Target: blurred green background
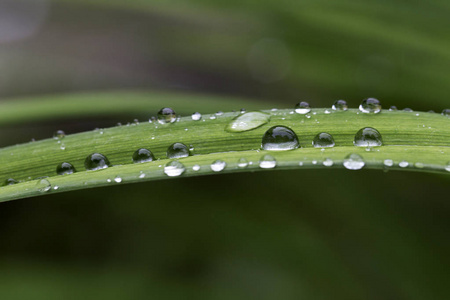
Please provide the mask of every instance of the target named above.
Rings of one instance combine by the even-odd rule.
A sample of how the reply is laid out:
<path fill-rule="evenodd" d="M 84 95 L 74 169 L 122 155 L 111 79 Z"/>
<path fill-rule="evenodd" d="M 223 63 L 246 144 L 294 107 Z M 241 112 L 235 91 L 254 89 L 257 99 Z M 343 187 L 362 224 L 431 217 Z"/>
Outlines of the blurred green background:
<path fill-rule="evenodd" d="M 151 182 L 58 194 L 4 203 L 0 206 L 0 299 L 389 299 L 449 299 L 448 285 L 450 264 L 449 176 L 402 172 L 327 170 L 298 170 L 222 175 Z M 384 106 L 440 111 L 450 106 L 450 1 L 328 1 L 277 1 L 127 0 L 0 0 L 0 101 L 17 101 L 50 95 L 121 90 L 176 93 L 188 95 L 235 96 L 261 103 L 261 108 L 290 107 L 305 99 L 315 107 L 329 107 L 336 99 L 345 99 L 355 108 L 364 97 L 378 97 Z M 55 130 L 62 129 L 69 133 L 109 126 L 156 114 L 152 112 L 126 113 L 106 117 L 75 117 L 0 126 L 1 146 L 50 137 Z M 175 110 L 185 115 L 197 110 L 207 114 L 224 108 L 214 102 L 205 110 L 188 102 Z"/>

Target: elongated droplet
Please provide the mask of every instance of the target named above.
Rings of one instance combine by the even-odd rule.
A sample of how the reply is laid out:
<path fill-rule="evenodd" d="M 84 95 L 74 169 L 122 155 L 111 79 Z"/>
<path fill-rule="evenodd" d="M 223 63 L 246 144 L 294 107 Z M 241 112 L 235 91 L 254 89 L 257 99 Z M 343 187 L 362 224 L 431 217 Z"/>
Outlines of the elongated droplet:
<path fill-rule="evenodd" d="M 349 155 L 344 159 L 343 164 L 346 169 L 353 170 L 358 170 L 362 169 L 365 165 L 365 163 L 363 159 L 360 155 L 354 153 Z"/>
<path fill-rule="evenodd" d="M 240 115 L 234 118 L 231 122 L 226 125 L 225 130 L 229 132 L 242 132 L 251 130 L 259 127 L 269 122 L 270 118 L 270 115 L 260 112 L 247 112 Z"/>
<path fill-rule="evenodd" d="M 273 168 L 275 167 L 277 163 L 275 158 L 272 156 L 267 154 L 263 156 L 262 156 L 259 162 L 260 169 L 261 168 L 266 169 Z"/>
<path fill-rule="evenodd" d="M 43 192 L 47 192 L 51 190 L 51 184 L 48 179 L 44 179 L 46 178 L 38 180 L 38 181 L 36 185 L 38 191 Z"/>
<path fill-rule="evenodd" d="M 163 108 L 158 112 L 157 116 L 158 122 L 161 124 L 172 123 L 176 121 L 176 116 L 177 118 L 175 111 L 171 108 Z"/>
<path fill-rule="evenodd" d="M 337 102 L 336 100 L 332 106 L 332 109 L 335 110 L 339 110 L 344 111 L 348 110 L 348 106 L 346 101 L 344 100 L 337 100 Z"/>
<path fill-rule="evenodd" d="M 169 146 L 166 154 L 168 158 L 177 158 L 188 157 L 190 154 L 189 149 L 185 144 L 177 142 Z"/>
<path fill-rule="evenodd" d="M 103 154 L 97 153 L 91 153 L 86 159 L 84 164 L 86 169 L 89 170 L 98 170 L 107 168 L 111 165 L 110 164 L 109 160 Z"/>
<path fill-rule="evenodd" d="M 248 165 L 249 164 L 247 159 L 245 158 L 240 158 L 238 161 L 238 167 L 241 168 L 246 168 Z"/>
<path fill-rule="evenodd" d="M 354 145 L 358 147 L 369 147 L 382 146 L 383 143 L 381 134 L 375 129 L 370 127 L 366 127 L 359 130 L 356 134 L 354 138 Z"/>
<path fill-rule="evenodd" d="M 211 169 L 215 172 L 219 172 L 225 169 L 226 165 L 227 164 L 223 161 L 221 160 L 218 160 L 214 161 L 211 165 Z"/>
<path fill-rule="evenodd" d="M 196 113 L 193 113 L 191 117 L 193 121 L 194 120 L 197 121 L 201 119 L 202 117 L 202 115 L 198 112 L 194 112 Z"/>
<path fill-rule="evenodd" d="M 151 151 L 147 149 L 143 148 L 140 148 L 133 153 L 132 159 L 134 163 L 142 163 L 152 161 L 154 160 L 154 157 Z"/>
<path fill-rule="evenodd" d="M 12 185 L 18 183 L 15 179 L 11 178 L 9 178 L 5 180 L 4 184 L 5 186 L 8 185 Z"/>
<path fill-rule="evenodd" d="M 334 139 L 333 138 L 331 134 L 323 132 L 324 133 L 321 133 L 317 134 L 312 143 L 313 146 L 317 148 L 334 147 L 335 145 Z"/>
<path fill-rule="evenodd" d="M 295 108 L 295 112 L 299 114 L 306 114 L 310 112 L 311 110 L 309 103 L 304 101 L 297 104 L 296 104 Z"/>
<path fill-rule="evenodd" d="M 77 172 L 76 171 L 73 165 L 67 162 L 62 162 L 62 163 L 58 165 L 56 169 L 56 173 L 59 175 L 71 174 L 75 172 Z"/>
<path fill-rule="evenodd" d="M 300 146 L 297 135 L 290 128 L 283 126 L 274 126 L 267 130 L 262 139 L 261 147 L 263 150 L 280 151 L 296 149 Z"/>
<path fill-rule="evenodd" d="M 450 109 L 444 109 L 441 114 L 444 116 L 448 116 L 446 117 L 450 116 Z"/>
<path fill-rule="evenodd" d="M 59 130 L 55 132 L 53 136 L 54 139 L 59 140 L 65 137 L 65 132 L 61 130 Z"/>
<path fill-rule="evenodd" d="M 173 161 L 168 163 L 167 163 L 164 168 L 164 172 L 167 176 L 172 177 L 180 176 L 180 175 L 184 173 L 185 169 L 184 165 L 181 162 L 177 161 Z"/>
<path fill-rule="evenodd" d="M 382 107 L 379 100 L 375 98 L 368 98 L 363 100 L 359 107 L 359 110 L 364 113 L 374 113 L 376 114 L 380 112 Z"/>

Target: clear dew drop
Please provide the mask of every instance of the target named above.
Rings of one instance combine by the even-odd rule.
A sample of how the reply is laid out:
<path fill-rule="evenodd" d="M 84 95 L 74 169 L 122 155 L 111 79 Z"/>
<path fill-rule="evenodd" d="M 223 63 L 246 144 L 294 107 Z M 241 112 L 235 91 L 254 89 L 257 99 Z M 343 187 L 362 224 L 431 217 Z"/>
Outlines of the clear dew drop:
<path fill-rule="evenodd" d="M 365 163 L 363 159 L 360 155 L 353 153 L 347 156 L 346 156 L 343 162 L 343 164 L 346 169 L 353 170 L 358 170 L 362 169 L 365 165 Z"/>
<path fill-rule="evenodd" d="M 60 140 L 64 138 L 65 136 L 65 132 L 61 130 L 59 130 L 55 132 L 53 136 L 54 139 L 56 140 Z"/>
<path fill-rule="evenodd" d="M 444 116 L 445 116 L 449 117 L 450 115 L 450 109 L 444 109 L 441 114 Z"/>
<path fill-rule="evenodd" d="M 91 153 L 86 159 L 84 164 L 86 169 L 89 170 L 98 170 L 108 168 L 110 165 L 110 163 L 106 156 L 102 154 L 98 153 Z"/>
<path fill-rule="evenodd" d="M 401 168 L 405 168 L 409 166 L 409 163 L 406 161 L 401 161 L 399 164 L 399 165 Z"/>
<path fill-rule="evenodd" d="M 393 160 L 389 159 L 385 159 L 383 163 L 384 165 L 384 166 L 388 167 L 392 167 L 394 164 Z"/>
<path fill-rule="evenodd" d="M 448 162 L 447 163 L 445 167 L 445 170 L 449 172 L 450 172 L 450 161 Z"/>
<path fill-rule="evenodd" d="M 36 185 L 37 188 L 39 192 L 43 192 L 42 193 L 50 191 L 52 187 L 51 184 L 48 179 L 42 178 L 44 179 L 39 179 Z"/>
<path fill-rule="evenodd" d="M 283 126 L 274 126 L 267 130 L 263 136 L 261 146 L 262 150 L 280 151 L 297 149 L 300 146 L 297 135 L 290 128 Z"/>
<path fill-rule="evenodd" d="M 251 130 L 259 127 L 269 122 L 270 120 L 270 115 L 260 112 L 246 112 L 234 118 L 231 122 L 226 125 L 225 130 L 229 132 L 242 132 Z"/>
<path fill-rule="evenodd" d="M 157 114 L 157 119 L 160 124 L 173 123 L 176 121 L 177 117 L 175 111 L 171 108 L 162 108 Z"/>
<path fill-rule="evenodd" d="M 381 109 L 382 108 L 379 100 L 375 98 L 368 98 L 363 100 L 359 107 L 359 110 L 364 113 L 376 113 L 374 114 L 380 113 Z"/>
<path fill-rule="evenodd" d="M 189 149 L 185 144 L 177 142 L 169 146 L 166 154 L 168 158 L 180 158 L 187 157 L 191 154 L 190 153 Z"/>
<path fill-rule="evenodd" d="M 199 165 L 195 164 L 197 165 L 192 166 L 192 170 L 195 171 L 199 171 L 201 169 L 200 165 Z"/>
<path fill-rule="evenodd" d="M 191 115 L 192 120 L 197 121 L 201 119 L 202 117 L 202 115 L 198 112 L 196 112 Z"/>
<path fill-rule="evenodd" d="M 62 163 L 58 165 L 56 169 L 56 173 L 59 175 L 71 174 L 76 172 L 76 171 L 73 165 L 67 162 L 62 162 Z"/>
<path fill-rule="evenodd" d="M 133 162 L 136 163 L 142 163 L 152 161 L 155 159 L 154 156 L 150 150 L 144 148 L 140 148 L 133 153 L 132 158 Z"/>
<path fill-rule="evenodd" d="M 345 111 L 348 110 L 348 106 L 346 101 L 344 100 L 337 100 L 337 102 L 336 100 L 332 106 L 332 109 L 335 110 Z"/>
<path fill-rule="evenodd" d="M 382 146 L 383 143 L 381 134 L 375 129 L 371 127 L 367 127 L 359 130 L 356 134 L 354 138 L 354 145 L 358 147 L 369 147 Z"/>
<path fill-rule="evenodd" d="M 420 162 L 416 162 L 415 164 L 414 162 L 414 166 L 417 168 L 421 169 L 425 167 L 425 165 L 424 164 Z"/>
<path fill-rule="evenodd" d="M 333 138 L 331 134 L 323 132 L 316 135 L 312 142 L 312 145 L 317 148 L 335 147 L 335 143 Z"/>
<path fill-rule="evenodd" d="M 259 167 L 264 169 L 268 169 L 273 168 L 275 167 L 277 163 L 275 158 L 272 156 L 267 154 L 263 156 L 262 156 L 259 162 Z"/>
<path fill-rule="evenodd" d="M 239 168 L 246 168 L 249 164 L 247 159 L 245 158 L 241 158 L 238 160 L 238 164 L 237 164 Z"/>
<path fill-rule="evenodd" d="M 121 183 L 122 182 L 122 178 L 120 176 L 116 176 L 114 179 L 115 182 L 117 183 Z"/>
<path fill-rule="evenodd" d="M 225 169 L 226 165 L 227 164 L 223 161 L 221 160 L 218 160 L 214 161 L 211 165 L 211 169 L 215 172 L 219 172 Z"/>
<path fill-rule="evenodd" d="M 4 184 L 5 186 L 9 185 L 13 185 L 19 182 L 17 181 L 16 180 L 12 178 L 9 178 L 5 180 Z"/>
<path fill-rule="evenodd" d="M 181 162 L 177 161 L 173 161 L 168 163 L 164 166 L 164 172 L 167 176 L 172 177 L 180 176 L 180 175 L 184 173 L 185 169 L 185 167 Z"/>
<path fill-rule="evenodd" d="M 328 158 L 327 158 L 323 161 L 323 165 L 327 167 L 329 167 L 333 166 L 334 163 L 332 159 Z"/>
<path fill-rule="evenodd" d="M 295 109 L 294 109 L 296 113 L 301 114 L 306 114 L 310 112 L 311 110 L 309 103 L 303 101 L 297 104 L 296 103 Z"/>

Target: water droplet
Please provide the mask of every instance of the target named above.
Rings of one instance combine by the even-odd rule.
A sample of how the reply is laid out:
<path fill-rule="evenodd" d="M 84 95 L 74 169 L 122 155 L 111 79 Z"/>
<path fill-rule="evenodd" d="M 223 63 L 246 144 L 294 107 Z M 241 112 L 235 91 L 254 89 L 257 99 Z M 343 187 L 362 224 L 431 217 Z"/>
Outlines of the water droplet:
<path fill-rule="evenodd" d="M 362 169 L 365 165 L 365 163 L 363 159 L 360 155 L 354 153 L 349 155 L 344 159 L 343 164 L 346 169 L 353 170 L 358 170 Z"/>
<path fill-rule="evenodd" d="M 381 105 L 379 100 L 374 98 L 368 98 L 363 100 L 359 107 L 359 110 L 364 113 L 379 113 L 381 110 Z"/>
<path fill-rule="evenodd" d="M 224 114 L 223 113 L 222 111 L 219 111 L 215 113 L 216 116 L 220 116 Z"/>
<path fill-rule="evenodd" d="M 225 130 L 229 132 L 242 132 L 251 130 L 259 127 L 269 122 L 270 118 L 270 115 L 260 112 L 248 112 L 240 115 L 234 118 L 231 122 L 226 125 Z"/>
<path fill-rule="evenodd" d="M 403 111 L 408 112 L 412 112 L 414 111 L 410 108 L 404 108 Z"/>
<path fill-rule="evenodd" d="M 384 163 L 384 166 L 388 167 L 392 167 L 394 164 L 393 160 L 389 159 L 385 159 L 383 163 Z"/>
<path fill-rule="evenodd" d="M 274 126 L 267 130 L 263 136 L 262 141 L 261 148 L 264 150 L 279 151 L 296 149 L 300 146 L 299 143 L 298 138 L 294 131 L 287 127 L 283 126 Z"/>
<path fill-rule="evenodd" d="M 115 182 L 117 183 L 121 183 L 122 182 L 122 178 L 120 176 L 116 176 L 114 179 Z"/>
<path fill-rule="evenodd" d="M 55 132 L 53 136 L 53 137 L 55 140 L 59 140 L 65 137 L 65 132 L 61 130 L 59 130 Z"/>
<path fill-rule="evenodd" d="M 4 185 L 12 185 L 18 183 L 15 179 L 11 178 L 9 178 L 5 180 Z"/>
<path fill-rule="evenodd" d="M 56 173 L 59 175 L 71 174 L 75 172 L 77 172 L 76 171 L 73 165 L 67 162 L 62 162 L 62 163 L 58 165 L 56 169 Z"/>
<path fill-rule="evenodd" d="M 238 167 L 241 168 L 246 168 L 248 165 L 248 160 L 245 158 L 240 158 L 238 161 Z"/>
<path fill-rule="evenodd" d="M 313 140 L 312 145 L 317 148 L 334 147 L 335 145 L 334 139 L 333 139 L 332 135 L 328 133 L 323 132 L 318 134 L 317 134 Z"/>
<path fill-rule="evenodd" d="M 211 165 L 211 169 L 215 172 L 219 172 L 225 169 L 226 165 L 227 164 L 223 161 L 221 160 L 218 160 L 214 161 Z"/>
<path fill-rule="evenodd" d="M 400 167 L 405 168 L 409 166 L 409 163 L 406 161 L 401 161 L 399 164 Z"/>
<path fill-rule="evenodd" d="M 167 163 L 164 168 L 164 173 L 169 176 L 172 177 L 180 176 L 183 172 L 184 174 L 185 169 L 184 165 L 178 161 L 174 161 Z"/>
<path fill-rule="evenodd" d="M 194 112 L 196 113 L 193 113 L 191 117 L 193 121 L 194 120 L 197 121 L 201 119 L 202 117 L 202 115 L 198 112 Z"/>
<path fill-rule="evenodd" d="M 146 174 L 145 173 L 141 173 L 139 176 L 139 178 L 145 178 Z"/>
<path fill-rule="evenodd" d="M 167 157 L 170 158 L 177 158 L 188 157 L 190 154 L 188 147 L 185 144 L 177 142 L 169 146 L 167 150 Z"/>
<path fill-rule="evenodd" d="M 337 100 L 337 102 L 336 100 L 332 106 L 332 109 L 335 110 L 340 110 L 344 111 L 348 110 L 348 106 L 346 101 L 344 100 Z"/>
<path fill-rule="evenodd" d="M 42 192 L 46 192 L 50 191 L 51 187 L 51 183 L 46 179 L 45 178 L 43 179 L 38 180 L 37 184 L 36 184 L 38 191 Z"/>
<path fill-rule="evenodd" d="M 267 154 L 263 156 L 262 156 L 259 162 L 259 166 L 264 169 L 274 168 L 276 165 L 276 159 L 272 156 Z"/>
<path fill-rule="evenodd" d="M 157 114 L 157 118 L 159 123 L 162 124 L 171 123 L 175 122 L 177 117 L 175 111 L 171 108 L 162 108 Z"/>
<path fill-rule="evenodd" d="M 140 148 L 133 153 L 132 158 L 133 162 L 136 163 L 141 163 L 148 162 L 154 160 L 154 157 L 151 151 L 147 149 L 143 148 Z"/>
<path fill-rule="evenodd" d="M 389 109 L 389 111 L 396 111 L 399 109 L 395 106 L 391 106 Z"/>
<path fill-rule="evenodd" d="M 194 171 L 199 171 L 201 167 L 199 166 L 201 165 L 197 165 L 197 164 L 193 166 L 192 169 Z"/>
<path fill-rule="evenodd" d="M 445 167 L 445 170 L 449 172 L 450 172 L 450 161 L 448 162 L 447 163 Z"/>
<path fill-rule="evenodd" d="M 323 161 L 323 165 L 327 167 L 329 167 L 333 166 L 334 163 L 332 159 L 328 158 L 327 158 Z"/>
<path fill-rule="evenodd" d="M 441 114 L 444 116 L 448 116 L 446 117 L 450 116 L 450 109 L 444 109 Z"/>
<path fill-rule="evenodd" d="M 301 102 L 297 104 L 296 104 L 295 108 L 295 112 L 299 114 L 306 114 L 310 112 L 311 110 L 310 106 L 308 102 Z"/>
<path fill-rule="evenodd" d="M 59 186 L 55 186 L 54 185 L 53 190 L 58 190 L 59 188 Z"/>
<path fill-rule="evenodd" d="M 215 120 L 216 118 L 216 116 L 215 115 L 211 115 L 210 118 L 211 120 Z"/>
<path fill-rule="evenodd" d="M 424 168 L 424 164 L 420 162 L 416 162 L 414 165 L 415 167 L 420 169 Z"/>
<path fill-rule="evenodd" d="M 60 148 L 61 150 L 65 150 L 66 148 L 64 143 L 61 143 Z"/>
<path fill-rule="evenodd" d="M 383 143 L 382 140 L 381 134 L 375 129 L 370 127 L 366 127 L 359 130 L 356 134 L 354 138 L 354 145 L 358 147 L 367 147 L 382 146 Z"/>
<path fill-rule="evenodd" d="M 84 164 L 86 169 L 89 170 L 98 170 L 107 168 L 111 165 L 110 164 L 109 160 L 103 154 L 97 153 L 91 153 L 86 159 Z"/>

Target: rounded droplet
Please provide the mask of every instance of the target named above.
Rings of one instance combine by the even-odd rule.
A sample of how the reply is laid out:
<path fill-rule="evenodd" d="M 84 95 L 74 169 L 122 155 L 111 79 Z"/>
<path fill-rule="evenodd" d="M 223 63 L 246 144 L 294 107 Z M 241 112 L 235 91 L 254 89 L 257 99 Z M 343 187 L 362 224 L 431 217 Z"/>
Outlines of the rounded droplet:
<path fill-rule="evenodd" d="M 354 145 L 358 147 L 369 147 L 382 146 L 383 143 L 381 134 L 375 129 L 370 127 L 366 127 L 359 130 L 356 134 L 354 138 Z"/>
<path fill-rule="evenodd" d="M 449 172 L 450 172 L 450 161 L 448 162 L 447 163 L 445 167 L 445 170 Z"/>
<path fill-rule="evenodd" d="M 389 111 L 396 111 L 399 109 L 395 106 L 391 106 L 389 109 Z"/>
<path fill-rule="evenodd" d="M 450 115 L 450 109 L 444 109 L 441 114 L 444 116 L 445 116 L 449 117 Z"/>
<path fill-rule="evenodd" d="M 259 162 L 259 166 L 264 169 L 274 168 L 275 167 L 277 163 L 275 158 L 272 156 L 267 154 L 263 156 L 262 156 Z"/>
<path fill-rule="evenodd" d="M 43 192 L 47 192 L 51 190 L 51 183 L 47 180 L 49 179 L 42 178 L 44 179 L 39 179 L 36 185 L 38 190 L 38 191 Z"/>
<path fill-rule="evenodd" d="M 337 102 L 336 100 L 332 106 L 332 109 L 335 110 L 339 110 L 344 111 L 348 110 L 348 106 L 346 101 L 344 100 L 337 100 Z"/>
<path fill-rule="evenodd" d="M 408 112 L 412 112 L 414 111 L 410 108 L 404 108 L 403 111 Z"/>
<path fill-rule="evenodd" d="M 202 117 L 202 115 L 198 112 L 194 112 L 196 113 L 193 113 L 191 117 L 193 121 L 194 120 L 197 121 L 201 119 Z"/>
<path fill-rule="evenodd" d="M 297 104 L 296 104 L 295 108 L 295 112 L 299 114 L 306 114 L 310 112 L 311 110 L 309 103 L 304 101 Z"/>
<path fill-rule="evenodd" d="M 405 168 L 409 166 L 409 163 L 406 161 L 401 161 L 399 164 L 399 165 L 401 168 Z"/>
<path fill-rule="evenodd" d="M 225 169 L 226 165 L 227 164 L 223 161 L 221 160 L 218 160 L 214 161 L 211 165 L 211 169 L 215 172 L 219 172 Z"/>
<path fill-rule="evenodd" d="M 229 132 L 242 132 L 251 130 L 259 127 L 269 122 L 270 118 L 270 115 L 260 112 L 248 112 L 239 115 L 232 120 L 231 122 L 226 125 L 225 130 Z"/>
<path fill-rule="evenodd" d="M 329 167 L 333 166 L 334 163 L 332 159 L 328 158 L 327 158 L 323 161 L 323 165 L 327 167 Z"/>
<path fill-rule="evenodd" d="M 394 164 L 393 160 L 389 159 L 385 159 L 383 163 L 384 163 L 384 166 L 388 167 L 392 167 Z"/>
<path fill-rule="evenodd" d="M 201 165 L 197 165 L 197 164 L 193 166 L 192 165 L 192 170 L 195 171 L 199 171 L 201 167 L 199 166 Z"/>
<path fill-rule="evenodd" d="M 328 133 L 323 132 L 318 134 L 317 134 L 313 140 L 312 145 L 317 148 L 334 147 L 335 145 L 334 139 L 333 139 L 332 135 Z"/>
<path fill-rule="evenodd" d="M 364 113 L 379 113 L 381 110 L 381 105 L 379 100 L 374 98 L 368 98 L 363 100 L 359 107 L 359 110 Z"/>
<path fill-rule="evenodd" d="M 121 183 L 122 182 L 122 178 L 120 176 L 116 176 L 114 179 L 115 182 L 117 183 Z"/>
<path fill-rule="evenodd" d="M 175 111 L 171 108 L 162 108 L 157 114 L 157 118 L 159 123 L 162 124 L 171 123 L 175 122 L 177 117 Z"/>
<path fill-rule="evenodd" d="M 297 135 L 290 128 L 283 126 L 274 126 L 267 130 L 264 135 L 262 139 L 261 147 L 263 150 L 280 151 L 296 149 L 300 146 Z"/>
<path fill-rule="evenodd" d="M 245 158 L 240 158 L 238 161 L 238 167 L 241 168 L 246 168 L 248 165 L 249 164 L 247 159 Z"/>
<path fill-rule="evenodd" d="M 110 164 L 109 160 L 103 154 L 97 153 L 91 153 L 86 159 L 84 164 L 86 169 L 89 170 L 98 170 L 107 168 L 111 165 Z"/>
<path fill-rule="evenodd" d="M 190 152 L 188 148 L 185 144 L 177 142 L 169 146 L 166 153 L 168 158 L 177 158 L 188 157 L 190 154 Z"/>
<path fill-rule="evenodd" d="M 132 158 L 133 162 L 136 163 L 142 163 L 152 161 L 154 160 L 154 156 L 150 150 L 144 148 L 140 148 L 133 153 Z"/>
<path fill-rule="evenodd" d="M 12 185 L 18 183 L 18 181 L 16 181 L 16 180 L 12 178 L 9 178 L 5 180 L 4 184 L 5 186 L 8 185 Z"/>
<path fill-rule="evenodd" d="M 184 165 L 181 162 L 177 161 L 174 161 L 167 163 L 164 168 L 164 173 L 170 177 L 174 177 L 179 176 L 184 173 L 185 169 Z"/>
<path fill-rule="evenodd" d="M 354 153 L 349 155 L 344 159 L 343 164 L 346 169 L 353 170 L 358 170 L 362 169 L 365 165 L 365 163 L 363 159 L 360 155 Z"/>
<path fill-rule="evenodd" d="M 55 132 L 53 136 L 53 137 L 55 140 L 59 140 L 65 137 L 65 132 L 61 130 L 59 130 Z"/>
<path fill-rule="evenodd" d="M 67 162 L 62 162 L 62 163 L 58 165 L 56 169 L 56 173 L 59 175 L 71 174 L 75 172 L 77 172 L 76 171 L 73 165 Z"/>

